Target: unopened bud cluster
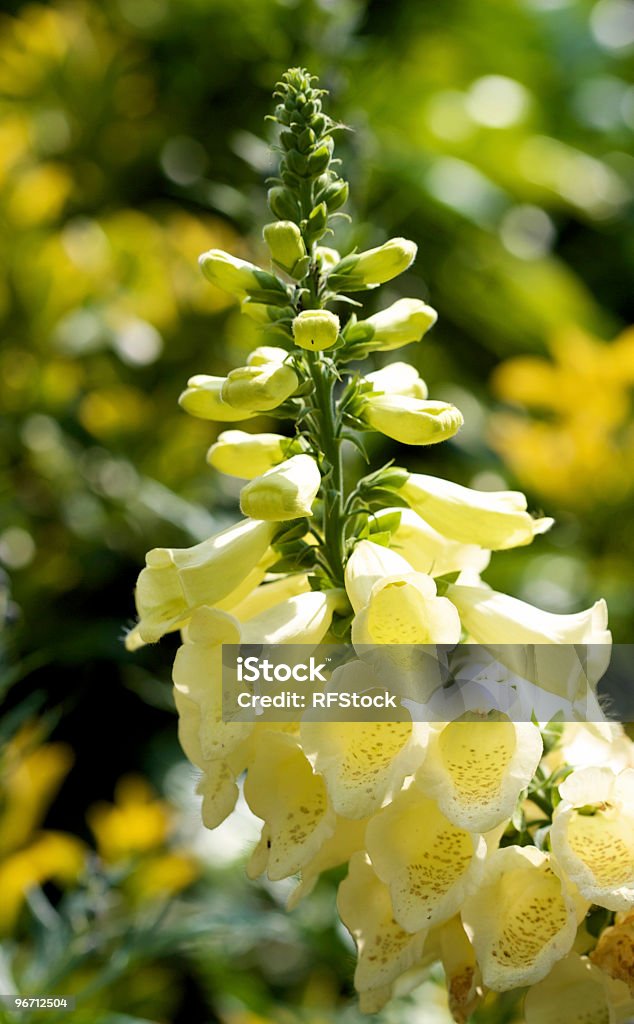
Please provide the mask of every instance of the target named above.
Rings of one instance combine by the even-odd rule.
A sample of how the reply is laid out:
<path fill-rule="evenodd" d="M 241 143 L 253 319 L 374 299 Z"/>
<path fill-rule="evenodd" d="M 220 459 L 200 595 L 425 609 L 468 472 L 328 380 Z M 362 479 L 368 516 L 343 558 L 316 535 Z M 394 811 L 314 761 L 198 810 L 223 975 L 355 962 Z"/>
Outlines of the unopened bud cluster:
<path fill-rule="evenodd" d="M 526 989 L 526 1023 L 608 1021 L 624 1024 L 634 1011 L 634 747 L 621 728 L 603 721 L 544 727 L 500 713 L 486 721 L 476 707 L 450 722 L 326 722 L 303 717 L 283 731 L 265 722 L 222 721 L 222 644 L 350 642 L 356 657 L 335 671 L 328 685 L 372 684 L 373 665 L 363 659 L 369 646 L 392 658 L 395 677 L 408 666 L 397 645 L 512 644 L 590 646 L 609 655 L 611 639 L 603 600 L 576 614 L 553 614 L 491 589 L 480 577 L 493 553 L 530 544 L 553 525 L 551 518 L 531 516 L 523 493 L 480 491 L 390 463 L 351 480 L 343 457 L 352 444 L 364 452 L 364 435 L 375 431 L 418 450 L 454 437 L 463 422 L 458 408 L 433 398 L 415 368 L 399 360 L 359 375 L 349 363 L 420 341 L 436 320 L 436 312 L 418 298 L 401 298 L 376 313 L 343 315 L 347 293 L 361 294 L 405 272 L 416 256 L 416 244 L 400 237 L 346 256 L 320 243 L 348 188 L 332 166 L 334 122 L 322 110 L 322 93 L 305 70 L 292 69 L 278 87 L 274 120 L 279 127 L 280 171 L 268 197 L 276 221 L 263 229 L 271 266 L 264 268 L 215 249 L 200 257 L 204 276 L 239 299 L 242 311 L 262 328 L 262 344 L 225 377 L 196 375 L 179 398 L 186 413 L 223 425 L 258 420 L 255 430 L 222 429 L 206 455 L 213 469 L 242 479 L 239 522 L 189 549 L 152 549 L 137 583 L 138 624 L 127 637 L 130 650 L 178 629 L 182 636 L 173 671 L 181 744 L 200 774 L 203 822 L 212 829 L 233 812 L 242 778 L 245 798 L 263 827 L 247 868 L 251 877 L 296 878 L 290 906 L 309 894 L 323 871 L 348 865 L 338 893 L 338 912 L 358 946 L 355 983 L 363 1010 L 371 1013 L 420 982 L 432 964 L 443 962 L 451 1013 L 461 1023 L 492 993 Z M 569 684 L 570 665 L 539 683 L 556 699 Z M 594 691 L 602 670 L 589 668 L 584 683 L 601 719 Z"/>

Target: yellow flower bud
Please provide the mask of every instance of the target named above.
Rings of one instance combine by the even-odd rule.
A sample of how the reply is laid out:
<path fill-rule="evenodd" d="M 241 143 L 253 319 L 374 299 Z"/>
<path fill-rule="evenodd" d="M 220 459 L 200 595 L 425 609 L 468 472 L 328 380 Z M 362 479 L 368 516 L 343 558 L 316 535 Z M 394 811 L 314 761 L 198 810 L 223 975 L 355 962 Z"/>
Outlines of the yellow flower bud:
<path fill-rule="evenodd" d="M 293 221 L 281 220 L 266 225 L 263 230 L 263 235 L 270 252 L 273 262 L 291 277 L 300 278 L 305 274 L 309 263 L 303 238 L 300 229 Z"/>
<path fill-rule="evenodd" d="M 280 522 L 311 515 L 313 504 L 321 483 L 321 475 L 314 459 L 307 455 L 303 454 L 294 456 L 271 469 L 253 480 L 241 490 L 240 503 L 243 513 L 254 519 Z"/>
<path fill-rule="evenodd" d="M 425 382 L 420 377 L 415 367 L 403 362 L 395 362 L 378 370 L 367 374 L 364 380 L 371 383 L 377 393 L 395 394 L 420 399 L 426 399 L 428 395 L 428 390 Z"/>
<path fill-rule="evenodd" d="M 290 366 L 275 362 L 240 367 L 230 372 L 221 389 L 221 399 L 233 409 L 253 414 L 274 409 L 291 396 L 298 386 L 298 378 Z"/>
<path fill-rule="evenodd" d="M 325 246 L 317 246 L 315 249 L 315 257 L 322 271 L 330 271 L 334 266 L 340 262 L 341 258 L 340 254 L 336 249 Z"/>
<path fill-rule="evenodd" d="M 400 237 L 391 239 L 381 246 L 359 253 L 352 254 L 346 257 L 335 266 L 328 279 L 329 287 L 335 290 L 341 288 L 346 291 L 358 290 L 384 283 L 404 272 L 414 260 L 418 249 L 414 242 Z"/>
<path fill-rule="evenodd" d="M 293 321 L 293 333 L 296 345 L 310 351 L 321 351 L 332 348 L 336 343 L 339 335 L 340 325 L 339 318 L 328 310 L 307 310 L 300 313 Z"/>
<path fill-rule="evenodd" d="M 420 340 L 423 336 L 437 321 L 437 312 L 420 300 L 404 298 L 398 300 L 389 307 L 355 324 L 346 331 L 346 342 L 353 344 L 364 343 L 364 351 L 388 351 Z"/>
<path fill-rule="evenodd" d="M 272 433 L 251 434 L 240 430 L 223 431 L 207 452 L 207 462 L 216 469 L 226 474 L 245 479 L 251 479 L 262 474 L 284 460 L 286 449 L 291 442 L 289 438 Z"/>
<path fill-rule="evenodd" d="M 233 256 L 219 249 L 213 249 L 200 255 L 199 263 L 205 277 L 220 288 L 241 299 L 251 297 L 256 301 L 284 305 L 288 299 L 288 292 L 285 286 L 273 275 L 253 264 Z"/>
<path fill-rule="evenodd" d="M 463 416 L 456 407 L 448 403 L 437 401 L 427 401 L 400 395 L 370 395 L 365 400 L 362 417 L 369 426 L 404 444 L 428 445 L 443 441 L 455 435 L 463 423 Z"/>
<path fill-rule="evenodd" d="M 182 408 L 188 413 L 199 418 L 224 422 L 232 422 L 249 418 L 255 414 L 243 409 L 235 409 L 222 400 L 221 394 L 226 378 L 199 374 L 189 379 L 187 388 L 180 396 L 178 401 Z"/>
<path fill-rule="evenodd" d="M 499 550 L 529 544 L 536 534 L 543 533 L 551 527 L 554 520 L 547 518 L 534 520 L 526 510 L 527 506 L 526 498 L 522 493 L 513 491 L 481 492 L 438 478 L 422 474 L 410 474 L 399 493 L 416 513 L 437 530 L 449 538 L 466 543 L 474 543 L 491 550 Z"/>

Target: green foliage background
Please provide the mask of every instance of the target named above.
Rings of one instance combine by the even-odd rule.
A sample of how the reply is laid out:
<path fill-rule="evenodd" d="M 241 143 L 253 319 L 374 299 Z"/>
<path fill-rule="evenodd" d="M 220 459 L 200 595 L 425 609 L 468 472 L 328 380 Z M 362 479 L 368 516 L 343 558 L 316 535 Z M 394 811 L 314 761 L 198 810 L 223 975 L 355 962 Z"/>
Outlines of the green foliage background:
<path fill-rule="evenodd" d="M 75 762 L 43 824 L 89 840 L 85 811 L 97 799 L 111 800 L 116 780 L 125 772 L 141 772 L 179 804 L 185 774 L 176 742 L 169 683 L 170 644 L 127 656 L 120 640 L 133 615 L 133 583 L 148 547 L 192 544 L 235 517 L 237 484 L 208 470 L 203 455 L 217 428 L 182 415 L 175 401 L 190 373 L 227 371 L 254 345 L 256 331 L 199 274 L 195 258 L 212 245 L 255 258 L 262 256 L 261 226 L 267 218 L 263 180 L 273 167 L 263 125 L 273 85 L 286 66 L 305 63 L 331 91 L 331 112 L 354 130 L 344 133 L 339 147 L 352 188 L 353 229 L 343 224 L 336 243 L 343 251 L 402 234 L 419 242 L 419 260 L 382 301 L 406 294 L 429 300 L 441 316 L 432 334 L 403 357 L 414 360 L 437 398 L 454 399 L 468 422 L 456 441 L 416 456 L 397 447 L 380 452 L 478 486 L 518 485 L 529 491 L 532 507 L 557 516 L 558 526 L 532 550 L 500 554 L 487 578 L 495 586 L 556 611 L 573 611 L 605 595 L 616 641 L 631 641 L 633 610 L 631 366 L 615 370 L 625 410 L 604 456 L 584 470 L 583 443 L 611 415 L 612 391 L 599 403 L 600 378 L 575 395 L 580 410 L 590 407 L 589 422 L 565 424 L 581 480 L 571 499 L 517 478 L 491 447 L 491 419 L 500 401 L 490 382 L 497 365 L 517 354 L 547 353 L 557 332 L 583 331 L 607 343 L 632 321 L 634 155 L 634 35 L 616 0 L 391 0 L 127 0 L 94 2 L 13 5 L 0 23 L 0 313 L 4 321 L 0 354 L 0 554 L 9 594 L 3 642 L 3 741 L 28 720 L 73 748 Z M 109 899 L 122 882 L 96 866 L 62 899 L 55 885 L 41 891 L 52 912 L 26 907 L 6 945 L 3 966 L 22 988 L 46 982 L 49 947 L 84 950 L 79 981 L 69 969 L 57 990 L 90 988 L 76 1020 L 199 1020 L 246 1024 L 265 1020 L 356 1021 L 350 998 L 350 951 L 333 927 L 329 889 L 289 921 L 274 896 L 241 880 L 239 863 L 221 870 L 215 862 L 213 836 L 200 857 L 200 877 L 183 898 L 166 900 L 160 926 Z M 440 1020 L 429 992 L 416 1011 L 404 1004 L 388 1011 L 385 1021 Z M 134 951 L 113 970 L 111 957 L 125 933 Z M 551 401 L 537 399 L 538 416 L 547 424 L 558 418 Z M 485 1019 L 513 1019 L 514 1009 L 499 1004 Z M 145 988 L 133 984 L 140 963 L 151 972 Z M 559 456 L 554 450 L 548 473 L 556 480 Z M 192 816 L 185 843 L 197 834 Z"/>

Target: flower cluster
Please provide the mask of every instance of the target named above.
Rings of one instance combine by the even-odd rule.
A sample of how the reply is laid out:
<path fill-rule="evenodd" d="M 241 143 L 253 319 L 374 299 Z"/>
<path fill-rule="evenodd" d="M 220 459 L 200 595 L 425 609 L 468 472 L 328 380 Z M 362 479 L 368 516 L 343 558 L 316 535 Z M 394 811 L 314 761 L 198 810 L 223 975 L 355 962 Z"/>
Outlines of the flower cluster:
<path fill-rule="evenodd" d="M 377 431 L 408 445 L 430 445 L 452 437 L 463 417 L 454 406 L 428 398 L 427 387 L 413 367 L 398 361 L 363 376 L 347 368 L 353 361 L 420 341 L 437 316 L 423 301 L 405 298 L 364 320 L 353 313 L 345 324 L 329 307 L 402 274 L 415 258 L 416 245 L 400 237 L 346 257 L 321 244 L 348 191 L 332 164 L 334 122 L 322 111 L 321 93 L 305 71 L 294 68 L 283 77 L 273 120 L 280 125 L 281 170 L 268 195 L 276 221 L 263 230 L 272 266 L 266 270 L 214 249 L 200 257 L 204 275 L 240 300 L 243 311 L 263 325 L 265 344 L 225 378 L 197 376 L 190 380 L 180 403 L 194 416 L 231 424 L 264 415 L 294 421 L 294 435 L 225 430 L 212 445 L 207 459 L 214 468 L 246 480 L 239 499 L 244 519 L 190 549 L 155 549 L 149 553 L 135 593 L 140 620 L 127 639 L 131 649 L 179 629 L 183 634 L 173 669 L 181 745 L 199 771 L 203 821 L 211 829 L 232 813 L 242 775 L 247 803 L 264 824 L 247 870 L 252 877 L 299 878 L 289 903 L 295 905 L 330 867 L 349 866 L 338 892 L 338 912 L 357 944 L 356 984 L 363 1009 L 372 1012 L 418 983 L 432 962 L 443 962 L 454 1019 L 464 1022 L 486 993 L 529 987 L 525 1019 L 542 1024 L 554 993 L 575 989 L 571 1021 L 624 1019 L 633 1007 L 634 983 L 614 951 L 631 942 L 630 910 L 634 904 L 634 748 L 620 728 L 606 723 L 544 728 L 500 714 L 484 721 L 476 712 L 434 725 L 411 721 L 299 721 L 287 724 L 222 721 L 222 644 L 350 642 L 353 646 L 413 644 L 611 644 L 604 601 L 572 616 L 547 613 L 489 588 L 479 577 L 493 552 L 529 544 L 553 522 L 531 516 L 521 492 L 479 492 L 439 478 L 389 465 L 352 482 L 345 475 L 341 449 L 354 444 L 363 452 L 362 432 Z M 591 1002 L 597 1018 L 584 1016 Z"/>

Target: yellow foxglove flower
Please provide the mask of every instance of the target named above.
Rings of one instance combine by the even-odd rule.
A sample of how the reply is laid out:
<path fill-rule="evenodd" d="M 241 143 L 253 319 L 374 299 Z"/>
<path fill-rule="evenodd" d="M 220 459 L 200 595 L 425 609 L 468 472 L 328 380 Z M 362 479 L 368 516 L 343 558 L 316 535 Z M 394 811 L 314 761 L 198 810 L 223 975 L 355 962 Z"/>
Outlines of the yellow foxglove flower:
<path fill-rule="evenodd" d="M 251 479 L 262 474 L 284 460 L 286 451 L 291 443 L 290 439 L 281 435 L 270 433 L 251 434 L 240 430 L 230 430 L 222 432 L 207 452 L 207 462 L 216 469 L 226 474 L 245 479 Z"/>
<path fill-rule="evenodd" d="M 617 914 L 614 925 L 605 929 L 601 934 L 597 944 L 590 957 L 593 963 L 598 966 L 607 977 L 626 988 L 625 1001 L 629 1003 L 629 1013 L 634 1014 L 634 909 L 626 913 Z M 632 1017 L 627 1016 L 628 1024 Z"/>
<path fill-rule="evenodd" d="M 352 854 L 364 849 L 366 827 L 369 819 L 349 819 L 338 816 L 332 836 L 326 839 L 316 854 L 300 871 L 300 881 L 287 900 L 287 910 L 292 910 L 313 890 L 322 872 L 330 870 L 348 862 Z"/>
<path fill-rule="evenodd" d="M 376 392 L 401 395 L 421 399 L 426 399 L 428 395 L 427 385 L 420 377 L 415 367 L 403 362 L 394 362 L 379 370 L 368 373 L 363 380 L 371 383 Z"/>
<path fill-rule="evenodd" d="M 264 239 L 269 249 L 273 262 L 288 275 L 297 279 L 303 277 L 306 272 L 309 263 L 303 238 L 300 229 L 293 221 L 280 220 L 265 225 L 263 232 Z"/>
<path fill-rule="evenodd" d="M 189 757 L 187 738 L 194 727 L 198 727 L 198 741 L 204 762 L 227 758 L 250 735 L 251 723 L 223 721 L 222 644 L 238 645 L 241 641 L 241 628 L 236 619 L 226 613 L 210 607 L 201 607 L 195 611 L 184 633 L 184 642 L 177 652 L 173 668 L 173 678 L 177 707 L 179 711 L 179 736 L 181 743 Z M 185 698 L 188 703 L 179 704 L 180 698 Z M 196 710 L 190 707 L 190 702 L 196 706 Z"/>
<path fill-rule="evenodd" d="M 399 977 L 423 962 L 427 931 L 412 934 L 404 929 L 394 920 L 389 890 L 379 879 L 372 868 L 366 854 L 357 851 L 350 859 L 348 876 L 339 885 L 337 904 L 340 917 L 355 941 L 358 956 L 354 979 L 356 989 L 361 993 L 381 992 L 383 1004 L 390 998 L 392 987 Z"/>
<path fill-rule="evenodd" d="M 629 910 L 634 904 L 634 769 L 627 769 L 617 775 L 608 768 L 586 768 L 575 771 L 561 783 L 559 790 L 562 801 L 555 809 L 551 834 L 552 850 L 562 868 L 587 900 L 611 910 Z"/>
<path fill-rule="evenodd" d="M 477 891 L 466 899 L 462 911 L 462 917 L 475 949 L 484 985 L 497 992 L 537 983 L 547 975 L 555 963 L 571 950 L 577 930 L 577 913 L 574 900 L 558 873 L 551 857 L 534 847 L 509 846 L 494 851 L 485 863 L 483 880 Z"/>
<path fill-rule="evenodd" d="M 412 571 L 411 566 L 395 552 L 369 541 L 363 540 L 356 545 L 348 561 L 345 574 L 346 589 L 356 615 L 352 627 L 352 640 L 355 645 L 391 644 L 450 644 L 459 642 L 461 630 L 460 620 L 455 607 L 445 598 L 437 597 L 435 584 L 430 576 Z"/>
<path fill-rule="evenodd" d="M 312 512 L 312 506 L 321 485 L 321 475 L 316 462 L 311 456 L 304 454 L 296 455 L 274 467 L 252 480 L 241 489 L 240 504 L 243 514 L 257 520 L 267 520 L 279 522 L 310 516 Z"/>
<path fill-rule="evenodd" d="M 303 749 L 317 772 L 325 778 L 333 807 L 339 816 L 356 819 L 367 817 L 379 809 L 385 800 L 399 790 L 405 778 L 416 770 L 424 759 L 429 732 L 428 723 L 415 723 L 411 721 L 312 721 L 304 715 L 300 731 Z"/>
<path fill-rule="evenodd" d="M 417 248 L 415 242 L 398 237 L 390 240 L 380 246 L 361 253 L 352 254 L 346 257 L 335 266 L 328 277 L 328 286 L 334 290 L 353 291 L 375 286 L 390 280 L 404 272 L 416 258 Z"/>
<path fill-rule="evenodd" d="M 311 861 L 335 829 L 335 814 L 329 804 L 326 786 L 322 777 L 314 773 L 299 744 L 290 736 L 280 732 L 271 732 L 267 737 L 267 743 L 259 748 L 249 769 L 244 787 L 245 798 L 254 814 L 264 821 L 261 841 L 253 855 L 249 870 L 251 877 L 265 870 L 270 880 L 279 880 L 294 874 Z"/>
<path fill-rule="evenodd" d="M 614 980 L 587 959 L 574 953 L 570 953 L 554 965 L 548 976 L 528 990 L 524 1005 L 524 1017 L 526 1024 L 620 1024 L 626 1024 L 634 1010 L 634 1004 L 624 983 Z"/>
<path fill-rule="evenodd" d="M 372 428 L 404 444 L 423 445 L 435 444 L 448 439 L 455 435 L 463 424 L 462 414 L 455 406 L 441 401 L 431 401 L 395 394 L 375 395 L 364 396 L 362 418 Z"/>
<path fill-rule="evenodd" d="M 506 491 L 496 492 L 480 492 L 439 478 L 421 474 L 410 474 L 399 493 L 415 512 L 442 534 L 463 543 L 472 543 L 491 550 L 499 550 L 529 544 L 535 536 L 549 529 L 554 520 L 548 518 L 534 519 L 526 512 L 527 504 L 525 496 L 519 492 Z"/>
<path fill-rule="evenodd" d="M 502 718 L 481 721 L 475 713 L 467 712 L 459 719 L 431 732 L 427 756 L 416 776 L 415 782 L 426 795 L 436 800 L 443 814 L 456 825 L 472 832 L 484 833 L 511 817 L 520 794 L 532 778 L 542 755 L 543 745 L 539 729 L 531 723 L 510 721 Z"/>
<path fill-rule="evenodd" d="M 221 400 L 234 409 L 252 414 L 268 411 L 274 409 L 288 399 L 296 391 L 299 381 L 292 367 L 282 363 L 267 362 L 263 364 L 253 364 L 236 368 L 229 373 L 222 386 L 221 393 Z"/>
<path fill-rule="evenodd" d="M 256 265 L 233 256 L 219 249 L 212 249 L 202 254 L 199 259 L 201 270 L 207 279 L 225 291 L 241 299 L 251 297 L 258 301 L 271 301 L 283 304 L 288 297 L 287 290 L 277 278 Z"/>
<path fill-rule="evenodd" d="M 434 577 L 468 569 L 478 574 L 488 567 L 491 553 L 474 544 L 464 544 L 445 537 L 427 523 L 410 509 L 387 509 L 376 512 L 377 521 L 396 512 L 400 513 L 400 524 L 391 534 L 390 548 L 404 558 L 415 571 L 424 573 Z"/>
<path fill-rule="evenodd" d="M 297 346 L 308 351 L 322 351 L 332 348 L 338 340 L 340 328 L 340 323 L 337 315 L 327 310 L 321 309 L 309 309 L 299 313 L 293 321 L 292 327 L 294 339 Z"/>
<path fill-rule="evenodd" d="M 187 622 L 195 608 L 204 605 L 212 605 L 232 592 L 251 569 L 255 567 L 267 550 L 274 534 L 275 525 L 261 521 L 244 520 L 235 525 L 190 548 L 180 549 L 153 548 L 146 556 L 146 567 L 139 576 L 135 595 L 140 622 L 137 628 L 140 639 L 146 643 L 154 643 L 165 633 L 179 628 Z"/>
<path fill-rule="evenodd" d="M 377 876 L 389 889 L 395 921 L 407 931 L 413 933 L 445 922 L 459 911 L 465 897 L 477 887 L 481 876 L 483 860 L 487 849 L 484 839 L 452 824 L 442 813 L 437 804 L 414 787 L 398 793 L 391 802 L 369 821 L 366 837 L 366 848 Z"/>
<path fill-rule="evenodd" d="M 437 312 L 420 300 L 404 298 L 398 300 L 389 307 L 355 324 L 346 331 L 346 342 L 351 344 L 363 343 L 365 351 L 389 351 L 419 340 L 437 321 Z"/>
<path fill-rule="evenodd" d="M 543 611 L 523 601 L 492 590 L 487 585 L 467 586 L 456 584 L 449 587 L 448 596 L 458 609 L 465 628 L 475 642 L 483 644 L 561 644 L 610 645 L 612 636 L 607 628 L 607 607 L 604 600 L 599 600 L 590 608 L 578 613 L 568 614 L 558 614 Z"/>
<path fill-rule="evenodd" d="M 553 771 L 565 765 L 575 768 L 594 767 L 608 767 L 617 773 L 626 768 L 634 768 L 634 744 L 620 723 L 610 722 L 566 722 L 558 745 L 548 754 L 547 765 Z"/>
<path fill-rule="evenodd" d="M 84 843 L 72 835 L 54 831 L 45 831 L 36 835 L 26 848 L 14 851 L 0 863 L 0 885 L 2 893 L 0 904 L 0 934 L 6 934 L 12 931 L 16 923 L 27 892 L 32 888 L 50 880 L 64 886 L 75 882 L 85 869 L 87 853 Z"/>
<path fill-rule="evenodd" d="M 233 422 L 250 418 L 257 414 L 241 409 L 235 409 L 223 401 L 221 394 L 226 378 L 199 374 L 192 377 L 188 380 L 187 388 L 179 397 L 179 403 L 184 410 L 191 415 L 199 418 L 227 422 Z"/>

